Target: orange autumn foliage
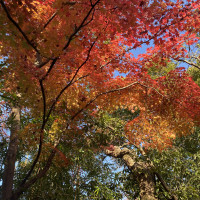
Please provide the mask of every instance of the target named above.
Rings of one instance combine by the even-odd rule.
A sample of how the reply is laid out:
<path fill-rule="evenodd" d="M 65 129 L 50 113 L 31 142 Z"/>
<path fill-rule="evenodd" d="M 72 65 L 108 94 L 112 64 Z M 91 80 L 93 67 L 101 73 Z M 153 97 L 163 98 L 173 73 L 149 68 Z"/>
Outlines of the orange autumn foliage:
<path fill-rule="evenodd" d="M 98 107 L 107 111 L 111 111 L 121 106 L 131 107 L 138 106 L 142 112 L 139 118 L 127 124 L 127 133 L 131 141 L 153 147 L 158 146 L 164 147 L 169 145 L 176 134 L 182 135 L 187 134 L 192 126 L 200 123 L 199 109 L 200 99 L 200 88 L 182 71 L 173 70 L 168 76 L 152 80 L 148 73 L 148 68 L 157 62 L 162 65 L 162 61 L 171 58 L 177 59 L 187 54 L 184 44 L 194 44 L 199 38 L 194 34 L 199 31 L 200 24 L 199 11 L 200 6 L 199 1 L 175 2 L 170 1 L 106 0 L 80 0 L 75 1 L 57 0 L 44 1 L 40 0 L 29 1 L 31 0 L 5 1 L 1 0 L 0 16 L 1 28 L 0 34 L 1 42 L 0 48 L 1 56 L 5 61 L 7 67 L 2 68 L 4 82 L 3 93 L 21 93 L 19 102 L 24 111 L 30 114 L 31 118 L 43 118 L 41 132 L 37 130 L 39 135 L 45 130 L 49 133 L 44 136 L 50 138 L 51 128 L 46 128 L 50 115 L 63 120 L 63 124 L 68 124 L 72 127 L 79 126 L 83 119 L 83 110 L 91 112 Z M 23 140 L 34 146 L 36 142 L 31 135 L 31 126 L 29 123 L 22 131 Z M 135 56 L 132 50 L 140 48 L 143 44 L 148 45 L 153 44 L 145 53 Z M 126 74 L 126 77 L 116 76 L 117 72 Z M 66 126 L 62 131 L 67 135 Z M 58 134 L 61 140 L 66 137 Z M 53 142 L 48 138 L 46 141 Z"/>

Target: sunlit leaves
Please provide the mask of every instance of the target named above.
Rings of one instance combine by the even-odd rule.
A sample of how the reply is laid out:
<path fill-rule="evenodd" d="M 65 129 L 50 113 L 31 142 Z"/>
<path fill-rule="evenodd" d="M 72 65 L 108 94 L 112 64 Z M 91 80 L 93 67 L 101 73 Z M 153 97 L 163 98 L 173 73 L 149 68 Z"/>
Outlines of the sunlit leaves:
<path fill-rule="evenodd" d="M 82 133 L 81 127 L 87 123 L 83 112 L 92 113 L 104 111 L 111 113 L 119 108 L 126 108 L 131 111 L 140 110 L 139 117 L 127 123 L 127 135 L 133 143 L 160 148 L 169 146 L 176 135 L 188 134 L 192 126 L 200 123 L 199 119 L 200 107 L 200 89 L 183 70 L 167 65 L 171 58 L 178 59 L 186 55 L 185 44 L 190 45 L 195 43 L 199 38 L 194 34 L 199 31 L 200 20 L 198 13 L 199 5 L 198 1 L 177 2 L 167 1 L 108 0 L 76 1 L 54 0 L 44 1 L 40 0 L 6 1 L 1 0 L 0 12 L 1 31 L 0 56 L 5 59 L 6 66 L 1 69 L 3 83 L 2 94 L 9 94 L 8 96 L 19 94 L 18 102 L 24 115 L 30 115 L 29 120 L 24 124 L 20 133 L 20 148 L 28 153 L 36 152 L 37 144 L 45 144 L 42 150 L 41 161 L 46 160 L 50 152 L 57 141 L 67 141 Z M 130 51 L 143 46 L 141 45 L 151 46 L 146 52 L 137 56 Z"/>

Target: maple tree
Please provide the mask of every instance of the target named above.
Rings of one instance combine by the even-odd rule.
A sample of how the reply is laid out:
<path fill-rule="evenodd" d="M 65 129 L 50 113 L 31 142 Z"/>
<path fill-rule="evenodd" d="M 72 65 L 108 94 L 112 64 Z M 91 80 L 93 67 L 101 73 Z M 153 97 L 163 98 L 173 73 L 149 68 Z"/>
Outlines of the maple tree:
<path fill-rule="evenodd" d="M 200 5 L 198 1 L 181 1 L 173 2 L 168 0 L 164 1 L 110 0 L 87 0 L 75 1 L 53 0 L 46 1 L 38 0 L 32 1 L 28 0 L 6 1 L 1 0 L 0 17 L 1 26 L 0 37 L 0 51 L 2 59 L 1 70 L 2 78 L 1 89 L 3 121 L 11 110 L 10 140 L 5 163 L 5 169 L 3 181 L 3 199 L 16 199 L 35 182 L 46 174 L 55 158 L 57 162 L 69 163 L 68 155 L 64 155 L 58 147 L 62 141 L 73 139 L 73 132 L 82 134 L 81 127 L 84 123 L 84 112 L 90 113 L 94 116 L 100 110 L 112 111 L 120 106 L 124 106 L 133 111 L 137 106 L 141 112 L 140 116 L 126 124 L 127 135 L 132 143 L 137 145 L 142 142 L 145 147 L 156 147 L 160 149 L 170 145 L 176 134 L 183 135 L 196 124 L 199 124 L 200 94 L 199 86 L 181 69 L 175 69 L 165 76 L 154 79 L 147 72 L 153 63 L 157 63 L 158 68 L 165 65 L 171 58 L 177 60 L 186 55 L 185 44 L 193 44 L 199 40 L 196 34 L 200 26 L 199 9 Z M 14 172 L 17 151 L 24 155 L 30 155 L 32 160 L 29 170 L 19 185 L 12 192 Z M 153 46 L 147 50 L 145 54 L 140 54 L 137 58 L 130 51 L 149 44 L 153 41 Z M 2 123 L 2 138 L 8 140 L 8 136 Z M 46 164 L 36 173 L 35 169 L 42 160 Z M 115 76 L 116 72 L 121 73 L 126 73 L 126 77 Z M 158 131 L 161 123 L 162 128 Z"/>

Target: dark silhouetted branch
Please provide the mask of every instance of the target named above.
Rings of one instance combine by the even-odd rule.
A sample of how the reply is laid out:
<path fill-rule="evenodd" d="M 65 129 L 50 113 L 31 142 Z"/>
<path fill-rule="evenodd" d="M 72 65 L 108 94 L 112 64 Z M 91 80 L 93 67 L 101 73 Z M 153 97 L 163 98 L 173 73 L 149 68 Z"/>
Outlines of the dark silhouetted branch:
<path fill-rule="evenodd" d="M 0 4 L 1 4 L 4 10 L 5 11 L 8 18 L 19 31 L 23 36 L 24 38 L 27 42 L 36 52 L 40 54 L 40 53 L 35 44 L 32 42 L 31 41 L 21 28 L 18 24 L 11 16 L 6 6 L 7 5 L 5 5 L 3 0 L 0 0 Z"/>

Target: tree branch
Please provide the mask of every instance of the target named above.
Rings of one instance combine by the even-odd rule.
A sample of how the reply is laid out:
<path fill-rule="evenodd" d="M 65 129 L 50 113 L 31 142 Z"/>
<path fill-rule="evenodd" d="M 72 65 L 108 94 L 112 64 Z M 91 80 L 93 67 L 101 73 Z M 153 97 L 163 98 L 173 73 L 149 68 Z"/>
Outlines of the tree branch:
<path fill-rule="evenodd" d="M 58 57 L 57 57 L 55 58 L 54 58 L 47 72 L 42 78 L 41 80 L 44 81 L 46 78 L 50 73 L 56 63 L 58 59 Z M 44 66 L 44 65 L 43 64 L 43 66 Z M 41 67 L 40 66 L 40 68 L 41 68 Z"/>
<path fill-rule="evenodd" d="M 155 174 L 161 183 L 164 189 L 172 196 L 172 200 L 178 200 L 178 199 L 174 194 L 173 195 L 171 191 L 166 184 L 162 178 L 159 173 L 155 172 Z"/>
<path fill-rule="evenodd" d="M 81 23 L 75 30 L 74 33 L 72 33 L 68 40 L 67 44 L 64 46 L 63 50 L 66 50 L 69 45 L 71 42 L 74 36 L 79 32 L 81 28 L 85 26 L 86 25 L 84 25 L 86 21 L 95 7 L 99 2 L 101 0 L 97 0 L 91 7 L 91 8 Z"/>
<path fill-rule="evenodd" d="M 183 59 L 178 59 L 178 61 L 184 62 L 188 64 L 189 65 L 193 66 L 199 69 L 200 71 L 200 66 L 199 66 L 196 64 Z"/>
<path fill-rule="evenodd" d="M 43 62 L 36 67 L 41 68 L 48 63 L 51 59 L 49 58 L 47 58 L 46 61 Z"/>
<path fill-rule="evenodd" d="M 91 51 L 98 38 L 98 36 L 93 43 L 91 45 L 88 51 L 87 56 L 85 60 L 83 62 L 77 69 L 75 73 L 70 81 L 60 92 L 55 99 L 49 110 L 48 114 L 47 115 L 46 121 L 47 121 L 51 113 L 60 97 L 68 87 L 72 85 L 72 84 L 76 82 L 75 80 L 73 83 L 73 81 L 77 75 L 80 69 L 86 64 L 89 59 Z M 81 77 L 82 78 L 86 77 L 88 75 Z"/>
<path fill-rule="evenodd" d="M 41 154 L 42 149 L 43 139 L 44 128 L 48 120 L 50 115 L 58 100 L 63 93 L 72 83 L 74 79 L 78 73 L 82 66 L 83 67 L 89 59 L 90 53 L 94 45 L 98 38 L 98 36 L 95 41 L 92 44 L 88 51 L 87 57 L 86 58 L 84 62 L 79 66 L 71 80 L 67 86 L 61 90 L 61 91 L 50 108 L 46 118 L 46 98 L 43 83 L 44 80 L 48 75 L 52 69 L 54 65 L 58 58 L 54 59 L 48 71 L 44 77 L 40 80 L 40 85 L 42 93 L 43 101 L 43 121 L 40 133 L 40 141 L 39 146 L 38 153 L 28 173 L 20 185 L 21 186 L 23 186 L 27 180 L 29 178 L 35 167 L 35 166 L 37 163 Z"/>
<path fill-rule="evenodd" d="M 19 189 L 16 190 L 13 194 L 11 198 L 13 200 L 17 200 L 22 193 L 32 185 L 39 179 L 43 177 L 46 174 L 50 167 L 52 163 L 54 157 L 56 153 L 56 149 L 59 144 L 57 144 L 52 151 L 49 157 L 45 166 L 38 174 L 23 185 L 20 185 Z"/>
<path fill-rule="evenodd" d="M 192 56 L 190 57 L 193 58 L 200 62 L 200 57 Z"/>
<path fill-rule="evenodd" d="M 81 23 L 78 28 L 76 28 L 72 34 L 70 36 L 66 45 L 64 46 L 63 51 L 67 49 L 75 35 L 85 26 L 86 26 L 85 22 L 88 18 L 93 10 L 100 0 L 98 0 L 92 7 L 85 17 Z M 54 58 L 49 69 L 46 74 L 42 79 L 44 80 L 49 74 L 53 68 L 59 58 L 60 57 L 55 57 L 57 58 Z M 46 61 L 38 66 L 39 68 L 43 67 L 46 63 L 48 63 L 50 59 Z M 56 13 L 54 13 L 51 20 L 49 19 L 50 21 L 46 23 L 49 23 L 45 25 L 45 27 L 51 22 L 56 15 Z M 69 5 L 73 5 L 76 3 L 74 2 L 67 2 L 65 4 Z M 89 24 L 88 22 L 87 25 Z M 92 46 L 93 47 L 94 43 Z M 94 16 L 94 13 L 93 14 Z M 93 19 L 93 16 L 92 17 Z"/>
<path fill-rule="evenodd" d="M 43 29 L 45 29 L 48 25 L 55 17 L 58 13 L 58 9 L 49 19 L 44 26 Z"/>
<path fill-rule="evenodd" d="M 42 151 L 43 142 L 44 132 L 44 128 L 46 124 L 47 120 L 46 122 L 46 98 L 44 88 L 42 81 L 41 79 L 40 81 L 40 85 L 42 93 L 43 101 L 43 120 L 42 125 L 40 131 L 40 140 L 38 152 L 36 157 L 28 173 L 24 179 L 21 183 L 20 186 L 23 186 L 30 176 L 34 169 L 36 164 L 37 164 L 38 161 Z"/>
<path fill-rule="evenodd" d="M 23 36 L 24 38 L 27 42 L 36 52 L 40 54 L 40 53 L 35 44 L 32 42 L 31 41 L 21 28 L 18 24 L 11 16 L 6 6 L 5 5 L 3 0 L 0 0 L 0 4 L 1 4 L 4 10 L 5 11 L 8 18 L 19 31 Z"/>
<path fill-rule="evenodd" d="M 44 26 L 43 29 L 45 29 L 48 25 L 55 17 L 58 13 L 60 9 L 62 9 L 65 5 L 71 5 L 71 6 L 76 4 L 76 2 L 63 2 L 63 3 L 61 7 L 61 8 L 55 12 L 54 13 L 48 20 Z"/>
<path fill-rule="evenodd" d="M 92 44 L 88 51 L 87 57 L 86 58 L 84 62 L 79 66 L 71 80 L 67 86 L 63 88 L 59 94 L 56 98 L 49 111 L 46 118 L 46 99 L 43 84 L 43 82 L 45 79 L 49 74 L 53 68 L 58 59 L 58 57 L 54 59 L 53 60 L 49 69 L 45 75 L 40 81 L 40 83 L 43 99 L 43 108 L 44 106 L 43 115 L 43 121 L 40 134 L 40 142 L 37 156 L 36 157 L 28 173 L 20 185 L 20 187 L 24 187 L 25 184 L 28 179 L 33 171 L 38 161 L 41 154 L 43 141 L 43 136 L 44 128 L 49 117 L 58 100 L 63 93 L 73 82 L 73 81 L 81 68 L 82 67 L 84 66 L 89 59 L 90 53 L 94 45 L 98 38 L 98 36 L 95 41 Z M 93 6 L 92 8 L 82 22 L 78 29 L 73 33 L 75 33 L 74 35 L 80 30 L 85 21 L 88 17 L 93 9 L 99 1 L 100 0 L 98 0 Z M 68 47 L 71 41 L 70 39 L 67 44 L 66 48 Z M 40 63 L 39 68 L 41 68 L 41 64 Z M 73 38 L 72 33 L 71 37 L 72 36 L 71 38 Z M 42 65 L 43 67 L 43 64 Z"/>
<path fill-rule="evenodd" d="M 137 84 L 142 86 L 145 87 L 154 89 L 157 93 L 163 96 L 161 93 L 154 88 L 153 87 L 149 87 L 138 82 L 134 82 L 130 84 L 121 88 L 119 88 L 107 91 L 108 92 L 103 92 L 99 94 L 91 100 L 81 109 L 74 115 L 71 117 L 71 121 L 72 120 L 78 115 L 86 108 L 91 104 L 98 98 L 103 95 L 104 95 L 115 92 L 123 90 L 133 86 L 134 85 L 136 85 Z"/>
<path fill-rule="evenodd" d="M 84 27 L 86 26 L 93 20 L 94 16 L 95 10 L 94 8 L 91 19 L 86 23 L 81 27 Z"/>
<path fill-rule="evenodd" d="M 104 95 L 115 92 L 123 90 L 128 88 L 134 85 L 139 84 L 138 82 L 133 82 L 135 83 L 132 83 L 126 86 L 119 88 L 111 90 L 104 92 L 103 92 L 99 94 L 91 100 L 81 109 L 71 117 L 71 121 L 72 120 L 78 115 L 86 108 L 91 104 L 98 98 L 103 95 Z"/>

